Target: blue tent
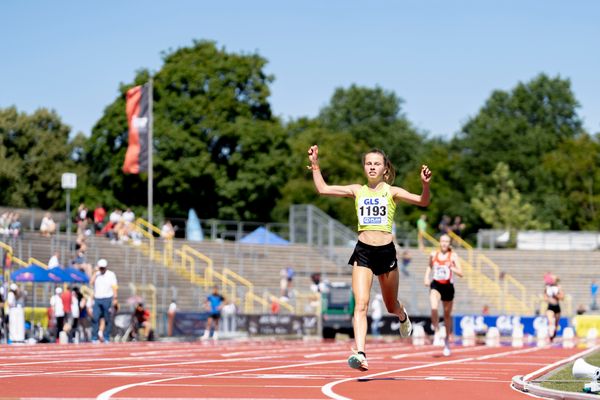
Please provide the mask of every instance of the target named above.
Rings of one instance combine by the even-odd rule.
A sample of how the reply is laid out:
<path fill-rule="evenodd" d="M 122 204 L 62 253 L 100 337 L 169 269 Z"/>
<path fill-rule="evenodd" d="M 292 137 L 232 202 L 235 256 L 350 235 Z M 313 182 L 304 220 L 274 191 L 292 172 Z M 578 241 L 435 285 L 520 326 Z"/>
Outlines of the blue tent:
<path fill-rule="evenodd" d="M 86 273 L 75 268 L 67 267 L 62 269 L 64 272 L 70 276 L 72 282 L 87 283 L 89 282 L 89 278 L 86 274 Z"/>
<path fill-rule="evenodd" d="M 49 270 L 48 271 L 49 274 L 52 274 L 60 278 L 62 282 L 72 282 L 85 283 L 89 281 L 89 280 L 86 274 L 74 268 L 68 268 L 56 267 Z"/>
<path fill-rule="evenodd" d="M 44 268 L 34 264 L 19 269 L 11 273 L 11 280 L 18 282 L 62 282 L 61 278 L 55 274 L 51 274 Z"/>
<path fill-rule="evenodd" d="M 190 209 L 188 213 L 188 218 L 186 224 L 186 239 L 190 241 L 203 241 L 203 233 L 200 221 L 194 209 Z"/>
<path fill-rule="evenodd" d="M 288 245 L 289 241 L 286 240 L 276 234 L 266 230 L 264 227 L 260 227 L 245 236 L 240 240 L 240 243 L 253 244 L 260 244 L 283 245 Z"/>

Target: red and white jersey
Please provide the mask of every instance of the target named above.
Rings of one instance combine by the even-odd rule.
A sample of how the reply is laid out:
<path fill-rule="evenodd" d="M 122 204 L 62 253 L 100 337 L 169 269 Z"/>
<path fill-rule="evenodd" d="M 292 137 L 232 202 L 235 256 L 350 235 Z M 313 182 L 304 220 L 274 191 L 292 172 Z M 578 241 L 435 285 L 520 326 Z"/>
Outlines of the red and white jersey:
<path fill-rule="evenodd" d="M 453 255 L 452 250 L 449 249 L 446 253 L 444 258 L 442 251 L 437 251 L 431 254 L 431 265 L 433 276 L 433 280 L 437 281 L 438 283 L 445 284 L 453 283 L 453 275 L 451 267 L 454 263 Z"/>

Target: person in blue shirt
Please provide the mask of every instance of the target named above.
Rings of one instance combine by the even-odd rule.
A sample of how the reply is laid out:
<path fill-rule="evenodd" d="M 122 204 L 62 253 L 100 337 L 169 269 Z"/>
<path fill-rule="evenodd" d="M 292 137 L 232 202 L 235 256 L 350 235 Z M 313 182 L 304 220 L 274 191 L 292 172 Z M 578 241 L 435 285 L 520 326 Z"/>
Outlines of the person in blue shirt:
<path fill-rule="evenodd" d="M 214 322 L 214 332 L 212 337 L 216 340 L 218 337 L 218 332 L 219 322 L 221 315 L 221 310 L 224 304 L 225 298 L 219 294 L 218 287 L 214 285 L 213 289 L 212 294 L 208 296 L 205 305 L 206 308 L 209 313 L 207 323 L 202 339 L 208 339 L 210 335 L 211 328 Z"/>

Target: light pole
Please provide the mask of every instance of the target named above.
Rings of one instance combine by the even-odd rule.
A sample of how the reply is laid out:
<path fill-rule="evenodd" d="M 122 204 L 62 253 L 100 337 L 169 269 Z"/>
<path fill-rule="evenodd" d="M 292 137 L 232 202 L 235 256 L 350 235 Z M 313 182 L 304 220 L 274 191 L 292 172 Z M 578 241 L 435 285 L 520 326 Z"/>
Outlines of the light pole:
<path fill-rule="evenodd" d="M 66 202 L 67 240 L 67 254 L 69 254 L 71 247 L 70 236 L 71 238 L 71 229 L 70 206 L 70 190 L 76 188 L 77 184 L 77 175 L 74 173 L 63 173 L 61 179 L 61 184 L 62 188 L 66 190 Z"/>

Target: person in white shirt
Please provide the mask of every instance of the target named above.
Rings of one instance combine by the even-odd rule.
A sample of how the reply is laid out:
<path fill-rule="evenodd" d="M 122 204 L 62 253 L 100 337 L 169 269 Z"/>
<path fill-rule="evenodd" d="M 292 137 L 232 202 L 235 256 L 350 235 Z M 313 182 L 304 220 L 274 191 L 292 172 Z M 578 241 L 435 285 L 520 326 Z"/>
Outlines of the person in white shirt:
<path fill-rule="evenodd" d="M 133 223 L 135 220 L 135 215 L 133 211 L 129 208 L 128 207 L 124 213 L 123 212 L 122 218 L 124 222 L 129 223 Z"/>
<path fill-rule="evenodd" d="M 48 262 L 48 268 L 51 269 L 60 266 L 59 253 L 58 251 L 55 251 L 53 255 L 51 257 Z"/>
<path fill-rule="evenodd" d="M 373 336 L 380 336 L 380 329 L 379 331 L 381 321 L 383 316 L 383 298 L 381 294 L 376 294 L 376 295 L 371 304 L 371 332 Z"/>
<path fill-rule="evenodd" d="M 63 330 L 64 325 L 65 313 L 63 301 L 61 295 L 63 290 L 59 287 L 55 288 L 55 293 L 50 300 L 50 304 L 52 308 L 53 314 L 56 320 L 56 341 L 58 342 L 60 334 Z"/>
<path fill-rule="evenodd" d="M 53 219 L 50 213 L 47 212 L 42 219 L 40 226 L 40 233 L 42 236 L 49 237 L 56 232 L 56 224 Z"/>
<path fill-rule="evenodd" d="M 97 263 L 97 269 L 90 280 L 90 284 L 93 288 L 94 292 L 94 298 L 92 328 L 92 342 L 97 344 L 98 340 L 99 321 L 102 317 L 105 321 L 104 338 L 104 342 L 109 342 L 112 325 L 112 319 L 111 310 L 114 308 L 116 312 L 118 309 L 118 285 L 116 276 L 113 271 L 108 270 L 108 263 L 106 259 L 100 259 Z"/>

